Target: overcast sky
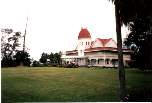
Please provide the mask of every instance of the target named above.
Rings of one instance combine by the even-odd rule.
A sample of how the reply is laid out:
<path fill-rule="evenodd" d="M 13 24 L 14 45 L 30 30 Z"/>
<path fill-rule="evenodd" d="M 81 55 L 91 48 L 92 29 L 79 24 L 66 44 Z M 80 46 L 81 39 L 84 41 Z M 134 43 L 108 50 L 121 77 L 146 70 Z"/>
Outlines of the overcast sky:
<path fill-rule="evenodd" d="M 15 31 L 19 31 L 23 33 L 24 35 L 24 31 L 26 22 L 27 15 L 28 17 L 28 24 L 27 31 L 26 46 L 29 50 L 31 57 L 35 59 L 39 59 L 42 52 L 46 52 L 48 53 L 52 52 L 56 52 L 74 49 L 76 46 L 78 35 L 82 27 L 88 29 L 91 34 L 93 40 L 96 38 L 112 38 L 116 41 L 115 22 L 115 16 L 114 5 L 108 0 L 1 0 L 0 7 L 0 28 L 11 28 Z M 122 33 L 123 31 L 123 37 L 125 37 L 126 32 L 127 34 L 127 29 L 123 27 Z"/>

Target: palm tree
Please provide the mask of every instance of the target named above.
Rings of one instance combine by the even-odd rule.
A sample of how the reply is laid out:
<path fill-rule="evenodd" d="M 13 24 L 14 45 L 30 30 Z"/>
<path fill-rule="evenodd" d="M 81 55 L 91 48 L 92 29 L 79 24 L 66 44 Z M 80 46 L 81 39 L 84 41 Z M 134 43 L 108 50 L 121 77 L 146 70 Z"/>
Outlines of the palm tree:
<path fill-rule="evenodd" d="M 152 0 L 108 0 L 113 2 L 115 6 L 115 10 L 116 26 L 117 43 L 118 53 L 118 60 L 119 66 L 118 64 L 119 74 L 120 90 L 120 99 L 121 101 L 125 101 L 126 92 L 126 88 L 125 71 L 123 62 L 123 58 L 122 43 L 121 30 L 121 26 L 124 24 L 127 25 L 135 19 L 136 17 L 141 16 L 148 16 L 152 17 L 152 12 L 150 12 L 150 11 L 152 7 Z"/>
<path fill-rule="evenodd" d="M 117 3 L 115 3 L 115 13 L 116 23 L 116 27 L 117 41 L 118 56 L 118 60 L 119 66 L 118 64 L 119 74 L 120 88 L 120 100 L 124 101 L 126 94 L 126 84 L 125 75 L 125 71 L 123 61 L 123 57 L 122 44 L 121 29 L 121 21 L 122 23 L 119 10 L 119 4 Z"/>

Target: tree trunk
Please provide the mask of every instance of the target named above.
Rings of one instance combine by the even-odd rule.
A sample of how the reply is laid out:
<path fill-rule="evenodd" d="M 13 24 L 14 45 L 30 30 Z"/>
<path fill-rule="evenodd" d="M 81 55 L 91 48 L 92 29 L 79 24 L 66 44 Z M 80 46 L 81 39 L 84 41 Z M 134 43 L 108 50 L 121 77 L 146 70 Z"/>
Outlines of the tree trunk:
<path fill-rule="evenodd" d="M 121 101 L 125 101 L 126 91 L 126 86 L 125 75 L 125 71 L 123 61 L 123 56 L 122 45 L 121 30 L 121 20 L 119 11 L 118 7 L 118 3 L 116 3 L 115 6 L 115 12 L 116 24 L 117 42 L 118 56 L 118 63 L 119 75 L 120 89 L 120 99 Z"/>

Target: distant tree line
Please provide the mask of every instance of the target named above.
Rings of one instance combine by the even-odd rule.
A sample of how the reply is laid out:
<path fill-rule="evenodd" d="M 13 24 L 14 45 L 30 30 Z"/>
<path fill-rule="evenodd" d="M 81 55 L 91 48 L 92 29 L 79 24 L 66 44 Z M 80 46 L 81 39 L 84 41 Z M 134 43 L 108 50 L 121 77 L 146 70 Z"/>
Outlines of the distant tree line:
<path fill-rule="evenodd" d="M 46 53 L 43 52 L 41 55 L 41 56 L 39 60 L 39 61 L 34 60 L 32 65 L 35 67 L 42 66 L 60 66 L 62 64 L 61 61 L 61 52 L 57 53 L 53 53 L 51 52 L 50 54 Z"/>

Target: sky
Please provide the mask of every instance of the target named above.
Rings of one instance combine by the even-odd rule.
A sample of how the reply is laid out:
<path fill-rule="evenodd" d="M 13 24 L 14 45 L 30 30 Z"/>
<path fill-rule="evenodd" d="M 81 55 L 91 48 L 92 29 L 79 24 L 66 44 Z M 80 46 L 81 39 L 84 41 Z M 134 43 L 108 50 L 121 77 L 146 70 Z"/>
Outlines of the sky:
<path fill-rule="evenodd" d="M 26 42 L 26 46 L 31 56 L 31 58 L 38 60 L 43 52 L 49 53 L 52 52 L 57 52 L 62 51 L 71 50 L 75 49 L 77 43 L 78 37 L 79 31 L 80 33 L 81 28 L 87 28 L 90 33 L 92 37 L 92 40 L 95 40 L 95 38 L 113 38 L 116 42 L 115 20 L 115 14 L 114 5 L 108 0 L 1 0 L 0 7 L 0 28 L 11 28 L 15 31 L 19 31 L 23 34 L 24 34 L 27 17 L 28 17 L 27 28 Z M 122 29 L 122 37 L 124 38 L 128 32 L 128 28 L 124 27 Z"/>

